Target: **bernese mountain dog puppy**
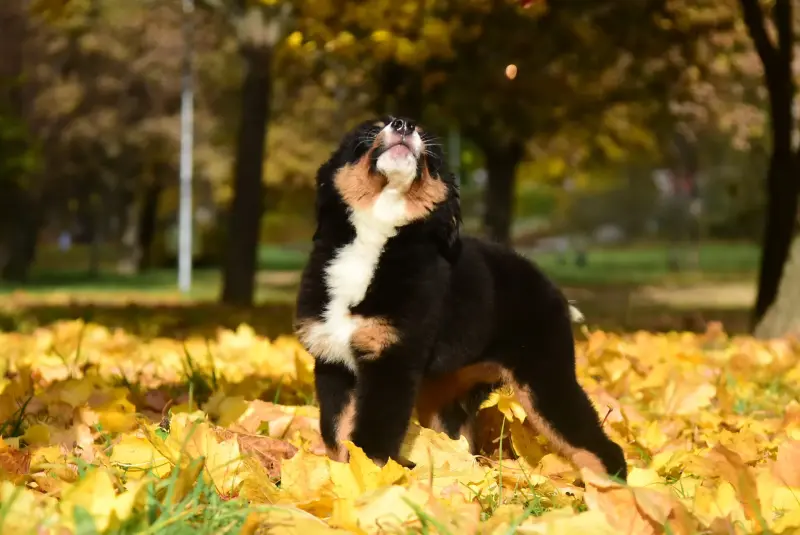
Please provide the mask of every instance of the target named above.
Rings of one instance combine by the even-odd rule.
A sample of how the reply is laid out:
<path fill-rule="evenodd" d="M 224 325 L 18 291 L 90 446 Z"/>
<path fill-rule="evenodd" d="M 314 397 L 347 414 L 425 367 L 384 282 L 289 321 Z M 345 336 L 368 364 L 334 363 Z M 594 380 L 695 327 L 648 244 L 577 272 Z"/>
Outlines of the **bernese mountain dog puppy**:
<path fill-rule="evenodd" d="M 346 460 L 347 453 L 340 443 L 350 439 L 378 464 L 397 457 L 414 409 L 422 425 L 441 429 L 456 440 L 462 433 L 468 436 L 480 403 L 501 383 L 512 385 L 529 422 L 574 464 L 626 479 L 627 471 L 623 450 L 604 433 L 597 413 L 576 378 L 571 306 L 556 286 L 528 260 L 507 247 L 461 234 L 460 196 L 454 176 L 445 169 L 443 153 L 435 138 L 407 118 L 388 117 L 360 124 L 344 138 L 316 175 L 316 228 L 309 260 L 303 272 L 296 304 L 295 334 L 315 360 L 315 382 L 320 411 L 320 431 L 332 459 Z"/>

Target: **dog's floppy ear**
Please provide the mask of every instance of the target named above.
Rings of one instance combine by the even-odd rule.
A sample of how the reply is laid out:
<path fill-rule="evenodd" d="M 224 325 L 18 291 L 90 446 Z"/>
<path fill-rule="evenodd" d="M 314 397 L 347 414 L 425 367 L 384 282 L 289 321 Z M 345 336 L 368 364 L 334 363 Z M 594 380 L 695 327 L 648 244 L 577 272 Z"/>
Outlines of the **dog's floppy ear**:
<path fill-rule="evenodd" d="M 315 179 L 316 185 L 315 211 L 317 227 L 311 240 L 319 239 L 320 223 L 344 208 L 341 200 L 335 190 L 334 179 L 337 170 L 354 158 L 354 148 L 357 144 L 358 138 L 364 125 L 359 125 L 358 127 L 348 132 L 326 161 L 318 168 Z"/>
<path fill-rule="evenodd" d="M 440 202 L 431 214 L 430 221 L 434 240 L 442 256 L 450 262 L 454 262 L 459 256 L 461 249 L 460 229 L 461 225 L 460 194 L 455 175 L 448 171 L 443 152 L 439 144 L 432 144 L 425 152 L 425 164 L 428 173 L 433 180 L 442 181 L 446 187 L 446 198 Z"/>
<path fill-rule="evenodd" d="M 434 239 L 440 252 L 445 259 L 452 263 L 458 258 L 462 246 L 460 234 L 461 223 L 460 196 L 455 176 L 450 173 L 442 173 L 435 179 L 444 181 L 448 190 L 447 198 L 433 211 L 432 218 Z"/>

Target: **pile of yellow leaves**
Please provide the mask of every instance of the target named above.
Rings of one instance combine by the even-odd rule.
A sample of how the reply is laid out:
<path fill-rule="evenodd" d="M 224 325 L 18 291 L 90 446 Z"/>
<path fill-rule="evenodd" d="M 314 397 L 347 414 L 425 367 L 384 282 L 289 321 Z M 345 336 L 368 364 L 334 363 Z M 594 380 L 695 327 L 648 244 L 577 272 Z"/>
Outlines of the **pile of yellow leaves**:
<path fill-rule="evenodd" d="M 800 345 L 790 340 L 761 341 L 727 336 L 717 324 L 702 335 L 636 333 L 625 337 L 587 330 L 578 345 L 578 373 L 611 437 L 624 447 L 631 472 L 627 486 L 584 469 L 579 471 L 552 451 L 546 440 L 532 432 L 511 392 L 499 389 L 483 404 L 489 446 L 486 456 L 472 457 L 465 438 L 456 441 L 412 423 L 401 453 L 417 465 L 411 470 L 392 461 L 379 468 L 351 443 L 349 463 L 332 462 L 324 455 L 313 398 L 313 361 L 291 337 L 264 340 L 247 327 L 220 332 L 216 340 L 144 340 L 93 324 L 66 321 L 28 335 L 0 333 L 0 533 L 130 532 L 131 525 L 146 526 L 149 533 L 166 532 L 191 516 L 201 526 L 220 504 L 237 502 L 237 519 L 221 522 L 216 532 L 271 533 L 513 533 L 689 534 L 800 533 Z M 183 505 L 202 487 L 209 489 L 193 509 Z"/>

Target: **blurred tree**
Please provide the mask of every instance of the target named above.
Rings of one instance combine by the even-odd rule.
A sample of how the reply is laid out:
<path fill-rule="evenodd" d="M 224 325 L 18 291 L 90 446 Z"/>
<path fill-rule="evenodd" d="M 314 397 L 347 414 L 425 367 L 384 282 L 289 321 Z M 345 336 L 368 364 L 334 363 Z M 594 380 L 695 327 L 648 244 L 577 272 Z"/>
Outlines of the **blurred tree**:
<path fill-rule="evenodd" d="M 179 4 L 151 1 L 124 3 L 113 0 L 72 0 L 68 3 L 35 0 L 25 21 L 31 28 L 23 42 L 29 51 L 24 68 L 29 98 L 25 123 L 40 148 L 42 168 L 35 182 L 41 191 L 34 206 L 44 214 L 40 224 L 73 233 L 78 242 L 89 240 L 92 245 L 89 270 L 97 272 L 103 244 L 122 242 L 126 253 L 120 266 L 131 272 L 152 265 L 155 239 L 160 229 L 159 215 L 164 193 L 176 181 L 181 41 Z M 208 89 L 200 87 L 196 99 L 196 143 L 205 154 L 216 123 L 208 104 Z M 208 17 L 200 17 L 196 51 L 201 55 L 218 50 L 219 32 Z M 199 158 L 199 165 L 207 165 L 207 159 Z"/>
<path fill-rule="evenodd" d="M 372 2 L 368 5 L 340 2 L 319 20 L 328 30 L 312 31 L 308 37 L 329 40 L 339 33 L 353 36 L 363 58 L 370 55 L 376 86 L 376 109 L 420 117 L 443 133 L 454 126 L 481 148 L 489 175 L 484 223 L 488 235 L 499 241 L 509 241 L 515 175 L 529 139 L 550 137 L 572 124 L 595 133 L 594 143 L 607 151 L 619 151 L 629 140 L 624 135 L 631 125 L 666 105 L 673 82 L 686 62 L 674 61 L 692 50 L 689 44 L 701 38 L 707 29 L 732 23 L 730 18 L 694 22 L 690 27 L 673 24 L 681 11 L 663 0 L 636 2 L 570 0 L 534 3 L 528 10 L 509 0 L 456 0 L 448 2 Z M 511 81 L 503 74 L 508 63 L 517 66 L 517 76 Z M 317 0 L 314 5 L 329 3 Z"/>
<path fill-rule="evenodd" d="M 227 236 L 223 261 L 223 280 L 220 300 L 225 303 L 240 305 L 252 305 L 254 296 L 260 223 L 263 211 L 263 171 L 273 86 L 273 60 L 277 49 L 284 40 L 292 22 L 293 2 L 274 0 L 203 0 L 198 4 L 217 13 L 234 31 L 243 70 L 239 98 L 239 116 L 234 163 L 232 197 L 227 216 Z"/>
<path fill-rule="evenodd" d="M 758 0 L 740 0 L 743 18 L 762 65 L 765 85 L 768 93 L 769 111 L 769 131 L 771 143 L 771 156 L 766 181 L 767 201 L 758 287 L 758 292 L 753 315 L 753 326 L 758 323 L 775 300 L 788 255 L 797 220 L 799 184 L 797 176 L 800 153 L 794 145 L 792 137 L 796 125 L 794 113 L 795 83 L 793 69 L 795 38 L 794 27 L 796 23 L 792 0 L 775 0 L 765 14 L 766 7 Z"/>
<path fill-rule="evenodd" d="M 0 189 L 3 193 L 0 197 L 0 278 L 14 282 L 21 282 L 25 280 L 35 256 L 35 247 L 39 226 L 40 213 L 37 204 L 38 191 L 35 175 L 38 169 L 34 147 L 30 138 L 26 115 L 30 109 L 30 87 L 24 76 L 26 57 L 26 46 L 29 28 L 24 0 L 10 0 L 0 3 L 0 48 L 3 52 L 3 60 L 0 64 Z"/>

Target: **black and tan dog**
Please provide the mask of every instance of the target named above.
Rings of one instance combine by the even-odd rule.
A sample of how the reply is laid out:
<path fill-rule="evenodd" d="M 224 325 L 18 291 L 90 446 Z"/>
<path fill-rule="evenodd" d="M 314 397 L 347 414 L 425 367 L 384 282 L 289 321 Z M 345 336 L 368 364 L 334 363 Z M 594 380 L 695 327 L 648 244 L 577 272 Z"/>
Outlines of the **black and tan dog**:
<path fill-rule="evenodd" d="M 576 378 L 570 306 L 558 289 L 533 264 L 506 247 L 460 235 L 460 196 L 453 176 L 445 171 L 442 151 L 429 135 L 409 120 L 390 117 L 363 123 L 348 134 L 317 174 L 317 224 L 312 252 L 302 277 L 297 303 L 296 333 L 304 346 L 315 358 L 315 377 L 323 437 L 332 458 L 347 458 L 340 441 L 350 439 L 377 463 L 396 458 L 415 407 L 422 425 L 438 425 L 454 438 L 467 431 L 482 400 L 502 381 L 512 385 L 532 424 L 577 465 L 626 478 L 627 471 L 622 449 L 604 434 L 596 412 Z"/>

